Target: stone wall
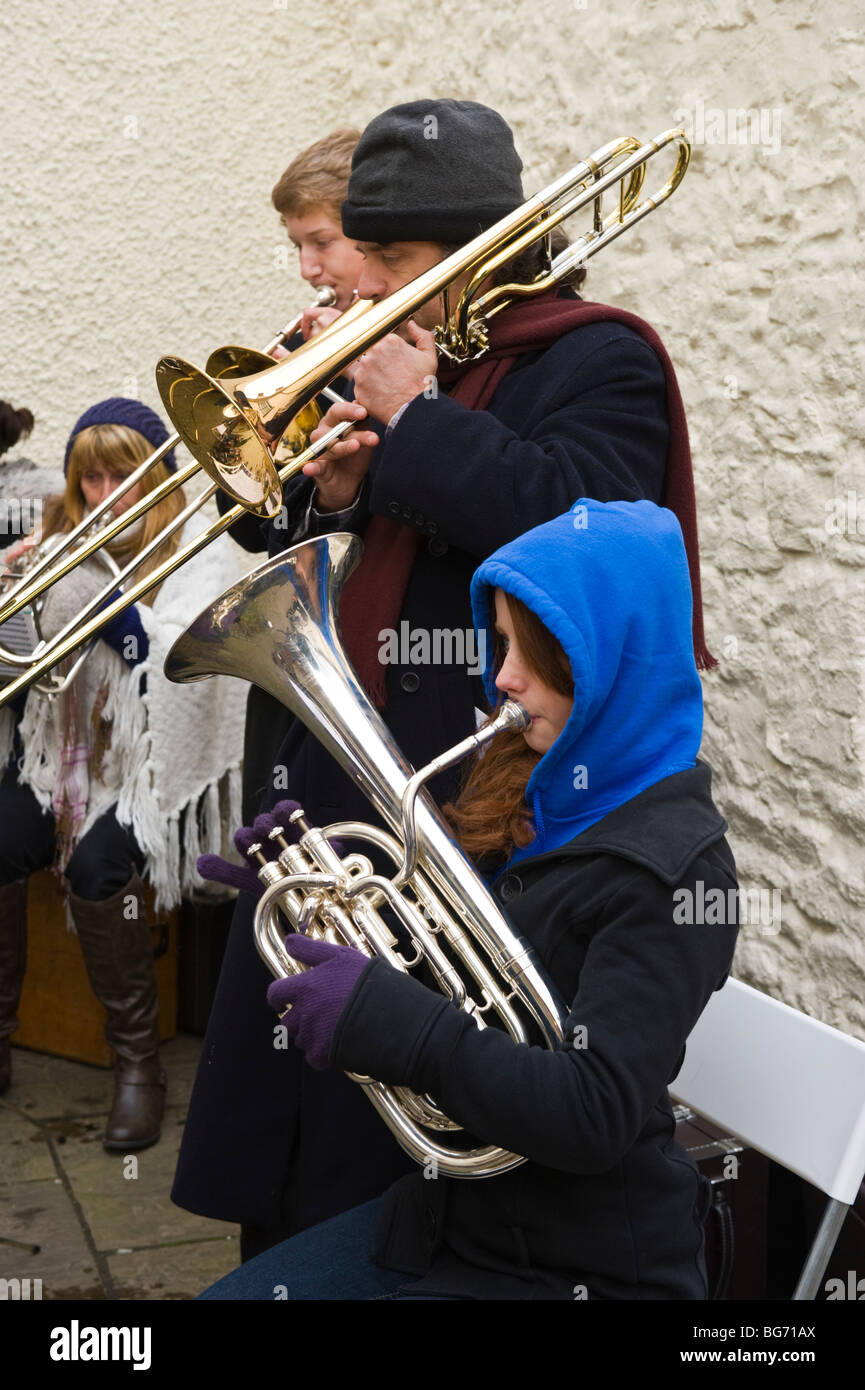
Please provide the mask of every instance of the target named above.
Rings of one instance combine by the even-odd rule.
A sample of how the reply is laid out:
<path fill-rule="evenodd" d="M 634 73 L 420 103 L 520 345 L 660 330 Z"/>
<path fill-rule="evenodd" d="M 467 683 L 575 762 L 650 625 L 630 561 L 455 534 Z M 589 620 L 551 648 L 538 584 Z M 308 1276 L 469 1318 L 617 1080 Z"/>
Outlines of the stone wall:
<path fill-rule="evenodd" d="M 222 341 L 262 344 L 308 297 L 268 199 L 273 182 L 296 151 L 329 130 L 417 96 L 462 96 L 490 103 L 512 122 L 532 190 L 613 136 L 684 124 L 695 142 L 691 170 L 673 201 L 592 264 L 590 294 L 634 309 L 658 327 L 677 365 L 691 425 L 700 512 L 707 630 L 722 667 L 706 677 L 706 746 L 752 908 L 735 965 L 739 976 L 828 1022 L 865 1036 L 865 799 L 863 795 L 863 566 L 865 562 L 865 474 L 861 454 L 861 187 L 853 161 L 863 109 L 861 24 L 854 4 L 759 0 L 516 0 L 496 8 L 481 0 L 348 3 L 203 0 L 135 6 L 109 0 L 41 6 L 10 0 L 0 12 L 4 66 L 3 361 L 0 396 L 33 409 L 38 427 L 19 452 L 55 468 L 69 428 L 83 406 L 109 393 L 135 394 L 158 407 L 152 367 L 169 350 L 200 363 Z"/>

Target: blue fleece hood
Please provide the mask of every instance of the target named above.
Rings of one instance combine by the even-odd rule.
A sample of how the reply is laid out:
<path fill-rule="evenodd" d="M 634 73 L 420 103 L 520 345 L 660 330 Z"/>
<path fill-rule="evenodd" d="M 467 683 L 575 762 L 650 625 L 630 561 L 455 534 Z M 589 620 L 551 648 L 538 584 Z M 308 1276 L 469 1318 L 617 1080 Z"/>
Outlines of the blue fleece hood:
<path fill-rule="evenodd" d="M 687 558 L 676 515 L 648 501 L 603 503 L 583 498 L 563 516 L 530 531 L 494 553 L 474 573 L 471 590 L 473 616 L 485 660 L 484 683 L 492 706 L 502 700 L 495 686 L 494 590 L 498 587 L 524 601 L 560 643 L 569 659 L 574 683 L 574 706 L 564 730 L 533 770 L 525 796 L 533 812 L 536 840 L 511 855 L 510 863 L 557 848 L 655 782 L 695 765 L 702 734 L 702 689 L 693 654 L 691 592 Z"/>

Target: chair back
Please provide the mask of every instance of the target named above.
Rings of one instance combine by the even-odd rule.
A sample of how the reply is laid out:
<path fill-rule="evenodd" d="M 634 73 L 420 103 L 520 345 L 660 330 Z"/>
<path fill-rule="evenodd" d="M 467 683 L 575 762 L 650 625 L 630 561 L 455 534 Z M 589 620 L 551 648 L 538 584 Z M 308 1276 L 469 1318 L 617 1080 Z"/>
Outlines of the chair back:
<path fill-rule="evenodd" d="M 713 996 L 687 1042 L 685 1062 L 670 1089 L 675 1097 L 841 1202 L 852 1205 L 865 1172 L 865 1044 L 732 978 Z"/>

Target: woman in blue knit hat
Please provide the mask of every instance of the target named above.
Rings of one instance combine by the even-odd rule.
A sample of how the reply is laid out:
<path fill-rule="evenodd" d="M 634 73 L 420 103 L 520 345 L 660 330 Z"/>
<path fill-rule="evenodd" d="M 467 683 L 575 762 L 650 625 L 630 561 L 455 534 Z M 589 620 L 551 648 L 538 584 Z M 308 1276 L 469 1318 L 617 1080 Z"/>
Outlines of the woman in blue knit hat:
<path fill-rule="evenodd" d="M 64 874 L 70 913 L 80 940 L 91 986 L 107 1012 L 106 1037 L 116 1053 L 115 1095 L 104 1138 L 105 1147 L 127 1152 L 159 1139 L 166 1081 L 158 1060 L 158 1006 L 151 931 L 145 920 L 141 874 L 151 882 L 158 910 L 171 908 L 195 881 L 195 852 L 217 837 L 219 780 L 230 770 L 238 800 L 242 703 L 224 680 L 192 706 L 162 675 L 163 656 L 194 610 L 242 572 L 239 549 L 224 537 L 103 628 L 76 677 L 60 695 L 48 696 L 32 688 L 13 709 L 0 710 L 0 902 L 0 1094 L 11 1085 L 10 1036 L 14 1031 L 26 957 L 26 880 L 34 871 L 51 866 Z M 115 491 L 169 436 L 156 412 L 136 400 L 114 396 L 82 413 L 70 435 L 64 455 L 65 492 L 46 503 L 41 531 L 12 547 L 10 559 L 34 544 L 68 532 Z M 40 620 L 47 637 L 70 621 L 110 577 L 104 561 L 93 558 L 48 590 Z M 178 488 L 104 547 L 120 570 L 176 518 L 186 503 Z M 172 450 L 120 497 L 112 510 L 119 515 L 177 471 Z M 205 524 L 194 516 L 140 565 L 135 580 L 151 572 Z"/>
<path fill-rule="evenodd" d="M 13 546 L 4 557 L 9 564 L 38 542 L 71 531 L 91 511 L 120 486 L 137 467 L 168 438 L 168 432 L 155 411 L 134 399 L 114 397 L 95 404 L 82 414 L 71 431 L 64 453 L 63 470 L 66 481 L 65 493 L 49 500 L 44 509 L 41 529 Z M 184 506 L 183 489 L 178 489 L 137 523 L 133 534 L 123 531 L 107 550 L 120 568 L 177 516 Z M 113 511 L 117 516 L 153 490 L 177 470 L 173 449 L 145 475 L 144 479 L 120 497 Z M 127 630 L 141 635 L 141 625 L 134 606 L 103 639 L 112 641 L 119 651 L 122 646 L 121 638 Z M 177 548 L 178 535 L 168 540 L 159 557 L 153 557 L 141 568 L 145 574 Z M 152 604 L 155 594 L 152 590 L 143 601 Z M 106 574 L 100 571 L 103 584 Z"/>
<path fill-rule="evenodd" d="M 736 869 L 711 792 L 711 772 L 699 759 L 703 696 L 693 654 L 690 576 L 676 516 L 648 501 L 602 503 L 583 498 L 571 511 L 507 544 L 482 563 L 472 581 L 472 603 L 490 703 L 517 699 L 531 716 L 530 728 L 498 736 L 479 758 L 449 815 L 456 833 L 519 935 L 529 942 L 569 1009 L 562 1042 L 555 1050 L 517 1042 L 495 1027 L 479 1028 L 471 1015 L 381 958 L 302 935 L 288 935 L 285 948 L 304 971 L 269 986 L 268 998 L 312 1068 L 334 1067 L 430 1097 L 474 1139 L 526 1156 L 524 1165 L 478 1182 L 440 1176 L 431 1162 L 371 1201 L 266 1251 L 207 1291 L 208 1299 L 703 1299 L 707 1296 L 702 1247 L 707 1183 L 677 1142 L 667 1088 L 680 1068 L 687 1036 L 730 968 L 737 931 Z M 680 911 L 708 887 L 726 906 L 719 917 Z"/>

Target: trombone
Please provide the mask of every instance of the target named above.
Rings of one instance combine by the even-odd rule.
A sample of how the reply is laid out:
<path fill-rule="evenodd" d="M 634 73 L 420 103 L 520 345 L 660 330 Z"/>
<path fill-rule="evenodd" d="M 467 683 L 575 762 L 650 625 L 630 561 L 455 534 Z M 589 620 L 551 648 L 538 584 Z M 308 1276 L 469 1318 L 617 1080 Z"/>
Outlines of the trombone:
<path fill-rule="evenodd" d="M 0 605 L 0 626 L 35 603 L 54 584 L 99 551 L 107 557 L 105 547 L 127 527 L 140 519 L 145 513 L 200 472 L 198 463 L 187 465 L 118 516 L 109 516 L 119 499 L 131 491 L 182 439 L 176 431 L 146 458 L 116 489 L 65 535 L 39 542 L 34 549 L 42 554 L 30 555 L 25 572 L 16 584 L 9 587 Z M 215 494 L 217 487 L 211 486 L 167 525 L 144 551 L 139 552 L 121 573 L 115 565 L 112 580 L 49 645 L 41 641 L 33 651 L 23 654 L 0 646 L 0 666 L 28 670 L 36 656 L 47 655 L 53 644 L 98 610 L 100 604 Z M 209 355 L 207 368 L 219 379 L 263 369 L 273 364 L 270 352 L 290 339 L 301 324 L 303 310 L 272 339 L 265 352 L 233 346 L 222 347 Z M 287 450 L 298 451 L 319 419 L 316 408 L 301 419 L 297 437 L 287 442 Z M 320 287 L 314 305 L 322 307 L 334 304 L 336 296 L 331 286 Z M 326 388 L 322 393 L 332 401 L 343 399 Z M 74 544 L 91 533 L 80 547 Z"/>
<path fill-rule="evenodd" d="M 210 355 L 204 372 L 178 357 L 162 357 L 156 368 L 157 386 L 179 437 L 197 462 L 162 484 L 102 532 L 98 545 L 106 543 L 125 525 L 195 473 L 199 464 L 215 484 L 195 504 L 202 505 L 219 485 L 239 504 L 99 613 L 94 610 L 118 585 L 113 583 L 30 661 L 29 669 L 0 691 L 1 707 L 227 529 L 246 511 L 269 517 L 280 511 L 284 483 L 353 426 L 343 421 L 314 445 L 305 444 L 318 419 L 314 399 L 354 360 L 423 305 L 468 275 L 468 282 L 436 335 L 439 352 L 455 361 L 471 361 L 487 350 L 486 322 L 516 297 L 544 293 L 668 199 L 680 184 L 689 164 L 690 145 L 682 129 L 669 129 L 643 144 L 628 136 L 602 146 L 494 226 L 381 302 L 358 301 L 332 324 L 277 364 L 252 350 L 227 348 Z M 490 274 L 586 206 L 591 209 L 591 226 L 548 264 L 546 271 L 529 283 L 511 283 L 483 291 Z M 650 196 L 641 196 L 648 161 L 670 146 L 675 153 L 674 171 Z M 25 590 L 0 608 L 0 622 L 34 598 L 39 588 L 29 580 Z M 618 184 L 616 206 L 604 216 L 604 194 Z M 51 569 L 51 582 L 71 570 L 78 556 Z M 97 546 L 81 547 L 82 560 Z M 186 519 L 183 513 L 172 525 L 175 530 Z"/>
<path fill-rule="evenodd" d="M 32 662 L 34 651 L 43 647 L 47 600 L 39 605 L 26 610 L 10 620 L 9 629 L 2 634 L 9 645 L 0 646 L 0 682 L 16 675 L 18 667 L 27 669 Z M 43 562 L 46 553 L 50 556 L 58 549 L 63 536 L 55 533 L 15 558 L 0 577 L 0 592 L 15 585 L 18 590 L 29 579 L 30 571 Z M 56 696 L 62 694 L 73 682 L 90 651 L 90 644 L 78 653 L 62 673 L 50 672 L 41 680 L 35 681 L 33 688 L 45 695 Z M 107 550 L 99 548 L 93 557 L 112 578 L 112 583 L 116 586 L 119 566 Z"/>
<path fill-rule="evenodd" d="M 419 308 L 468 273 L 470 278 L 446 324 L 436 335 L 438 351 L 458 363 L 473 360 L 487 349 L 486 320 L 517 297 L 544 292 L 665 201 L 679 185 L 689 165 L 690 145 L 682 131 L 673 129 L 642 145 L 633 136 L 610 142 L 468 244 L 377 304 L 356 305 L 360 319 L 344 317 L 284 362 L 225 384 L 179 357 L 163 357 L 156 367 L 157 384 L 166 410 L 190 452 L 214 480 L 239 501 L 266 515 L 276 514 L 282 501 L 274 463 L 284 434 L 296 416 L 320 391 L 322 382 L 332 380 L 369 347 L 390 332 Z M 475 297 L 493 271 L 514 258 L 588 203 L 593 209 L 592 227 L 550 264 L 547 272 L 528 284 L 509 284 Z M 651 197 L 639 199 L 647 161 L 671 144 L 678 154 L 672 175 Z M 618 206 L 605 218 L 602 211 L 603 193 L 619 183 Z"/>
<path fill-rule="evenodd" d="M 4 706 L 77 648 L 99 635 L 100 630 L 198 553 L 241 518 L 248 509 L 237 503 L 217 521 L 128 589 L 114 601 L 94 612 L 109 591 L 114 592 L 125 580 L 132 565 L 119 573 L 42 651 L 38 651 L 29 659 L 27 670 L 0 690 L 0 707 Z M 345 430 L 340 425 L 329 431 L 315 445 L 310 445 L 278 471 L 279 482 L 284 483 L 308 462 L 326 450 Z M 217 491 L 215 483 L 175 519 L 172 529 L 184 524 L 193 510 Z M 140 564 L 167 538 L 164 530 L 135 559 Z"/>

